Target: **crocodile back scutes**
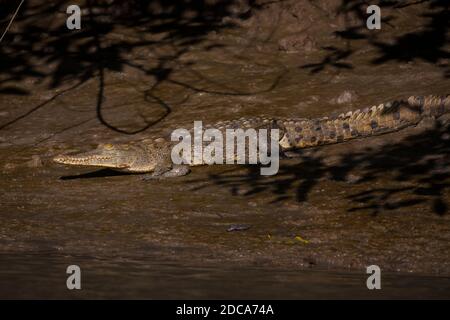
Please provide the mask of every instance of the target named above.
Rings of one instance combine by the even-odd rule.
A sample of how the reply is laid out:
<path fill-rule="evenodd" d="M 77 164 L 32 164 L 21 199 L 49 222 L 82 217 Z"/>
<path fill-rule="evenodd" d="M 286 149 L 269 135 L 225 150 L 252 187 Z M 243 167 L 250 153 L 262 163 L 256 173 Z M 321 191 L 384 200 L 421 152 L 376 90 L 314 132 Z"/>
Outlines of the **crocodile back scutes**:
<path fill-rule="evenodd" d="M 282 121 L 281 125 L 283 126 L 285 133 L 280 142 L 282 149 L 298 149 L 318 146 L 320 145 L 337 143 L 361 137 L 381 134 L 396 131 L 404 128 L 408 126 L 416 125 L 422 118 L 432 116 L 437 117 L 445 113 L 450 112 L 450 97 L 427 96 L 423 97 L 413 96 L 406 101 L 400 100 L 390 102 L 362 110 L 356 110 L 331 118 L 326 117 L 315 119 L 301 119 L 297 121 Z"/>

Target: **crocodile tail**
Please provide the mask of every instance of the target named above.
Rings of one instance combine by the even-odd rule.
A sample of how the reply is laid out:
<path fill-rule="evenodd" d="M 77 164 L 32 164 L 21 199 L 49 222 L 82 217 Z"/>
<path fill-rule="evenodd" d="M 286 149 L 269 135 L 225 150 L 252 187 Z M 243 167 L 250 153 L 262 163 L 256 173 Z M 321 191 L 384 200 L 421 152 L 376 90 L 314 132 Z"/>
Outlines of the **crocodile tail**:
<path fill-rule="evenodd" d="M 444 96 L 436 96 L 431 95 L 427 96 L 412 96 L 408 98 L 408 104 L 414 107 L 419 108 L 423 116 L 431 116 L 438 117 L 446 113 L 450 113 L 450 95 Z"/>
<path fill-rule="evenodd" d="M 450 111 L 450 97 L 425 96 L 427 97 L 411 97 L 406 101 L 401 100 L 390 102 L 362 110 L 351 111 L 333 118 L 307 119 L 300 119 L 297 121 L 284 121 L 282 124 L 285 133 L 280 142 L 281 147 L 286 150 L 313 147 L 321 145 L 337 143 L 353 139 L 397 131 L 409 126 L 415 125 L 423 118 L 427 116 L 439 116 Z"/>

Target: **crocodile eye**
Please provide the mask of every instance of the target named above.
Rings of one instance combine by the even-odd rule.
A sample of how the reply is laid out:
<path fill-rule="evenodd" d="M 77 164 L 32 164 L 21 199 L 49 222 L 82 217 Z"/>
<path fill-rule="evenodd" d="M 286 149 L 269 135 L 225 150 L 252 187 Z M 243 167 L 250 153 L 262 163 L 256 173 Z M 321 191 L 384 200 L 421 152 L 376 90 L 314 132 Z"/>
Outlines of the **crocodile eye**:
<path fill-rule="evenodd" d="M 105 144 L 104 147 L 106 150 L 112 150 L 113 149 L 113 145 L 111 144 Z"/>

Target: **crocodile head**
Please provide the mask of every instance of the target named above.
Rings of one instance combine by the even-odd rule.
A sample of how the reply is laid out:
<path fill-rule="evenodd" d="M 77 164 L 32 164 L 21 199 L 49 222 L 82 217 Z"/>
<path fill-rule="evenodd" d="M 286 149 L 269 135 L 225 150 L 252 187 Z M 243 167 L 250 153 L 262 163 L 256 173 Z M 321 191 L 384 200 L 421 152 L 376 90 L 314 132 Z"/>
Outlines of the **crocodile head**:
<path fill-rule="evenodd" d="M 69 155 L 59 155 L 53 158 L 54 162 L 67 165 L 83 166 L 102 167 L 110 168 L 116 170 L 128 172 L 152 172 L 160 163 L 162 158 L 161 155 L 161 146 L 151 144 L 151 145 L 112 144 L 111 144 L 100 144 L 96 149 L 87 152 Z"/>

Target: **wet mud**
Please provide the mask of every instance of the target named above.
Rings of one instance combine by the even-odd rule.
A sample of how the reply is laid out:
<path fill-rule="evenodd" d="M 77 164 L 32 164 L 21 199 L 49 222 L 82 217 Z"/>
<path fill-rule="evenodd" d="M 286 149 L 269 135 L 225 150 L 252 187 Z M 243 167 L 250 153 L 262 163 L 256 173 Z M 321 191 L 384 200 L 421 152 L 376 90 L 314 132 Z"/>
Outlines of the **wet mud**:
<path fill-rule="evenodd" d="M 0 51 L 2 61 L 0 91 L 0 281 L 5 283 L 0 296 L 31 297 L 67 297 L 47 270 L 60 270 L 63 285 L 66 277 L 63 265 L 82 263 L 91 271 L 86 297 L 141 297 L 205 297 L 209 291 L 213 297 L 264 297 L 376 297 L 365 290 L 366 266 L 376 264 L 388 275 L 386 297 L 442 297 L 448 295 L 450 268 L 450 127 L 445 119 L 395 133 L 301 151 L 296 159 L 282 159 L 277 176 L 261 177 L 258 166 L 206 166 L 193 168 L 189 176 L 164 180 L 142 181 L 142 176 L 101 169 L 65 167 L 50 162 L 56 154 L 92 149 L 97 144 L 163 136 L 175 128 L 192 128 L 194 119 L 209 122 L 258 115 L 281 117 L 316 117 L 370 106 L 411 95 L 450 94 L 448 30 L 448 7 L 438 1 L 386 7 L 382 30 L 372 33 L 360 26 L 363 8 L 352 1 L 289 1 L 252 5 L 240 1 L 214 20 L 196 20 L 200 12 L 181 12 L 177 23 L 164 21 L 165 6 L 154 9 L 152 19 L 127 24 L 119 9 L 114 22 L 94 17 L 89 23 L 97 26 L 72 39 L 70 32 L 62 36 L 57 29 L 65 23 L 64 3 L 55 6 L 57 20 L 36 3 L 25 8 L 25 12 L 42 14 L 42 19 L 32 20 L 33 14 L 19 16 Z M 24 285 L 33 278 L 38 283 L 49 281 L 52 290 Z M 186 291 L 175 291 L 180 276 Z M 48 18 L 55 21 L 44 31 Z M 137 284 L 143 278 L 153 285 Z M 222 292 L 219 283 L 230 282 Z M 121 279 L 111 285 L 110 277 Z"/>

